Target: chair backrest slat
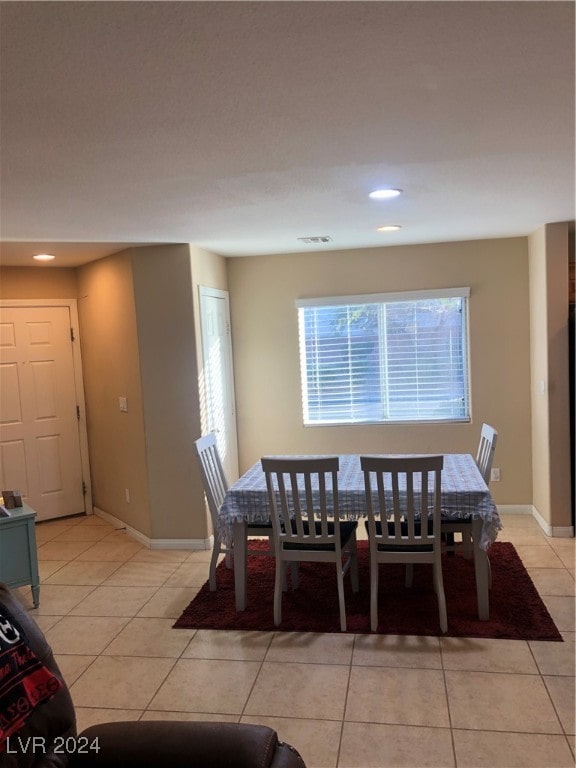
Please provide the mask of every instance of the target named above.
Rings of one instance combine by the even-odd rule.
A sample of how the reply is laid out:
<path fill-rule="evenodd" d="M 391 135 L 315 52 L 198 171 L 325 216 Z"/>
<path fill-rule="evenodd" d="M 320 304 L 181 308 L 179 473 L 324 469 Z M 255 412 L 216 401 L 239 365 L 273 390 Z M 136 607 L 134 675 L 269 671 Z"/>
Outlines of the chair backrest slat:
<path fill-rule="evenodd" d="M 218 513 L 225 497 L 228 485 L 217 447 L 216 437 L 213 432 L 195 441 L 195 449 L 199 462 L 203 484 L 212 520 L 213 526 L 217 524 Z"/>
<path fill-rule="evenodd" d="M 261 459 L 262 468 L 265 473 L 272 524 L 277 538 L 282 544 L 289 542 L 300 544 L 333 543 L 340 547 L 340 533 L 338 525 L 329 526 L 331 522 L 338 519 L 338 483 L 337 476 L 339 465 L 338 456 L 330 457 L 294 459 L 267 457 Z"/>
<path fill-rule="evenodd" d="M 482 427 L 481 434 L 476 457 L 476 463 L 486 484 L 489 485 L 492 466 L 497 442 L 498 434 L 496 430 L 485 422 Z"/>
<path fill-rule="evenodd" d="M 364 473 L 369 532 L 370 537 L 388 546 L 410 546 L 430 543 L 440 537 L 441 495 L 441 474 L 443 466 L 443 456 L 391 457 L 360 456 L 361 467 Z"/>

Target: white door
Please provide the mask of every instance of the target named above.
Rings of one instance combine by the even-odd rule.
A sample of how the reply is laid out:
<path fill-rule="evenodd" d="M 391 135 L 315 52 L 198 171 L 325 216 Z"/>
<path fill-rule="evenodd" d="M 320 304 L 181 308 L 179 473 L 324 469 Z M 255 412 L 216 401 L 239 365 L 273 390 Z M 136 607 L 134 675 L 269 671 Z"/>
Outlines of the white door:
<path fill-rule="evenodd" d="M 0 490 L 20 490 L 24 501 L 37 511 L 37 521 L 86 512 L 79 428 L 79 402 L 77 398 L 72 346 L 70 308 L 65 306 L 39 307 L 2 307 L 0 318 Z"/>
<path fill-rule="evenodd" d="M 204 433 L 215 432 L 219 451 L 228 481 L 233 482 L 238 476 L 238 462 L 232 350 L 230 326 L 228 293 L 220 290 L 199 287 L 203 358 L 203 372 L 204 392 L 200 394 L 203 401 Z"/>

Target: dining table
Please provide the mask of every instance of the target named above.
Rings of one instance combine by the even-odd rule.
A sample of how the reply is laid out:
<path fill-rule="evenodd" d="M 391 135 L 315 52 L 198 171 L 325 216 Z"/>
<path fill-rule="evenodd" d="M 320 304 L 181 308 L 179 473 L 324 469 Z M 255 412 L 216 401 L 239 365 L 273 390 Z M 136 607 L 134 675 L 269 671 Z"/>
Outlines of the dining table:
<path fill-rule="evenodd" d="M 445 454 L 441 480 L 442 519 L 452 521 L 463 520 L 470 521 L 473 546 L 478 612 L 479 620 L 489 620 L 489 602 L 490 570 L 487 552 L 502 527 L 496 506 L 472 454 Z M 235 602 L 237 611 L 245 611 L 247 576 L 247 544 L 246 527 L 248 523 L 271 523 L 265 474 L 259 460 L 228 488 L 218 516 L 218 532 L 224 542 L 233 547 Z M 338 513 L 341 520 L 358 520 L 367 516 L 364 474 L 360 465 L 360 454 L 339 455 L 338 488 Z M 282 455 L 275 458 L 313 458 L 308 455 Z M 400 454 L 361 454 L 394 457 Z M 401 454 L 404 457 L 424 454 Z"/>

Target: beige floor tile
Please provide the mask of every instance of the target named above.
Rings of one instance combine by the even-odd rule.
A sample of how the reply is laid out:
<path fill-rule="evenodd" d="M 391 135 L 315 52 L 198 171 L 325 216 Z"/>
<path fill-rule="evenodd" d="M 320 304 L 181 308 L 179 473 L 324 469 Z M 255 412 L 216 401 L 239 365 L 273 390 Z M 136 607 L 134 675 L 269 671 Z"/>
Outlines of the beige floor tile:
<path fill-rule="evenodd" d="M 64 560 L 69 561 L 79 556 L 93 545 L 89 542 L 80 542 L 76 541 L 68 542 L 61 542 L 57 540 L 52 540 L 38 547 L 38 557 L 39 561 L 48 560 Z"/>
<path fill-rule="evenodd" d="M 94 655 L 55 654 L 55 659 L 59 667 L 66 684 L 70 687 L 90 665 L 98 656 Z"/>
<path fill-rule="evenodd" d="M 538 670 L 527 641 L 492 639 L 441 638 L 441 642 L 443 666 L 447 670 L 463 670 L 493 672 L 508 672 L 530 674 L 537 674 Z"/>
<path fill-rule="evenodd" d="M 201 587 L 160 587 L 141 609 L 138 613 L 138 617 L 152 617 L 177 619 L 193 599 Z"/>
<path fill-rule="evenodd" d="M 576 657 L 574 633 L 568 633 L 563 642 L 530 641 L 529 645 L 537 663 L 540 673 L 544 675 L 552 675 L 575 676 Z"/>
<path fill-rule="evenodd" d="M 540 595 L 574 596 L 575 592 L 575 582 L 573 577 L 566 569 L 548 568 L 529 568 L 528 573 Z"/>
<path fill-rule="evenodd" d="M 68 564 L 69 560 L 45 560 L 43 561 L 39 561 L 38 565 L 39 569 L 40 582 L 43 583 L 53 574 Z"/>
<path fill-rule="evenodd" d="M 143 714 L 141 719 L 148 721 L 193 721 L 216 722 L 233 722 L 235 723 L 239 721 L 239 715 L 234 715 L 191 712 L 163 711 L 148 709 Z"/>
<path fill-rule="evenodd" d="M 575 602 L 573 597 L 563 596 L 553 596 L 543 595 L 542 598 L 554 622 L 559 630 L 573 631 L 575 627 Z"/>
<path fill-rule="evenodd" d="M 211 560 L 212 550 L 195 550 L 191 552 L 189 550 L 188 556 L 185 561 L 188 563 L 202 563 L 209 564 Z M 219 556 L 219 562 L 223 559 L 224 555 Z"/>
<path fill-rule="evenodd" d="M 63 585 L 43 584 L 40 589 L 39 607 L 36 610 L 38 615 L 42 614 L 53 615 L 66 615 L 76 606 L 95 588 L 91 586 L 77 586 Z"/>
<path fill-rule="evenodd" d="M 208 563 L 186 561 L 177 568 L 165 582 L 165 586 L 202 586 L 208 580 L 209 572 Z"/>
<path fill-rule="evenodd" d="M 244 716 L 252 715 L 337 720 L 342 718 L 344 710 L 349 671 L 349 666 L 318 664 L 280 663 L 264 662 L 245 709 Z"/>
<path fill-rule="evenodd" d="M 91 726 L 103 723 L 114 722 L 135 721 L 140 719 L 142 714 L 142 710 L 130 709 L 115 709 L 84 707 L 75 706 L 78 732 L 79 733 Z"/>
<path fill-rule="evenodd" d="M 122 565 L 105 581 L 105 585 L 116 586 L 162 586 L 177 567 L 177 563 L 139 562 L 132 560 Z"/>
<path fill-rule="evenodd" d="M 445 673 L 452 724 L 453 728 L 501 731 L 510 731 L 553 734 L 561 732 L 560 724 L 552 706 L 542 679 L 536 675 L 502 674 L 496 673 L 448 671 Z"/>
<path fill-rule="evenodd" d="M 563 568 L 564 564 L 554 550 L 547 544 L 543 545 L 514 545 L 524 565 L 527 569 L 534 568 Z"/>
<path fill-rule="evenodd" d="M 51 541 L 56 542 L 86 542 L 93 543 L 101 540 L 108 535 L 108 529 L 103 526 L 94 526 L 76 525 L 60 533 Z"/>
<path fill-rule="evenodd" d="M 443 674 L 440 670 L 426 669 L 389 668 L 361 667 L 352 667 L 345 716 L 345 721 L 352 721 L 440 727 L 450 727 Z"/>
<path fill-rule="evenodd" d="M 504 527 L 498 536 L 498 541 L 505 541 L 513 543 L 515 547 L 522 545 L 547 545 L 549 540 L 545 533 L 540 529 L 534 528 Z"/>
<path fill-rule="evenodd" d="M 91 545 L 78 556 L 78 560 L 89 561 L 103 561 L 107 562 L 111 561 L 124 562 L 130 559 L 143 548 L 140 544 L 124 536 L 110 540 L 110 536 L 96 543 Z"/>
<path fill-rule="evenodd" d="M 260 668 L 260 662 L 227 660 L 182 659 L 177 662 L 167 678 L 149 705 L 150 709 L 163 710 L 188 711 L 237 715 L 241 714 Z"/>
<path fill-rule="evenodd" d="M 100 656 L 79 679 L 71 687 L 71 694 L 76 706 L 91 706 L 105 708 L 145 709 L 168 675 L 174 664 L 174 660 L 157 658 L 152 662 L 147 658 Z"/>
<path fill-rule="evenodd" d="M 277 731 L 279 740 L 292 745 L 301 755 L 307 768 L 336 768 L 342 727 L 341 721 L 337 721 L 266 717 L 253 715 L 241 718 L 240 722 L 267 726 Z"/>
<path fill-rule="evenodd" d="M 294 662 L 350 665 L 354 644 L 354 635 L 343 633 L 339 634 L 334 633 L 277 632 L 274 636 L 267 654 L 266 661 L 275 662 Z"/>
<path fill-rule="evenodd" d="M 38 546 L 42 545 L 52 540 L 57 536 L 72 528 L 71 524 L 65 523 L 37 523 L 35 529 L 36 539 Z"/>
<path fill-rule="evenodd" d="M 435 637 L 417 636 L 402 636 L 368 634 L 356 636 L 353 656 L 352 665 L 442 669 L 442 664 L 439 639 Z"/>
<path fill-rule="evenodd" d="M 133 618 L 102 653 L 106 655 L 125 656 L 135 656 L 179 658 L 194 634 L 196 630 L 171 630 L 173 621 L 169 619 L 157 618 Z"/>
<path fill-rule="evenodd" d="M 65 616 L 47 632 L 46 636 L 55 654 L 93 655 L 101 653 L 104 649 L 124 627 L 129 620 L 125 618 L 79 617 Z"/>
<path fill-rule="evenodd" d="M 156 592 L 156 587 L 122 587 L 100 586 L 94 588 L 90 595 L 76 606 L 70 613 L 77 616 L 115 616 L 134 617 L 152 596 Z"/>
<path fill-rule="evenodd" d="M 62 620 L 63 616 L 38 615 L 35 610 L 32 614 L 34 620 L 44 634 L 55 625 Z"/>
<path fill-rule="evenodd" d="M 448 728 L 428 728 L 411 726 L 345 722 L 343 728 L 342 740 L 338 768 L 394 768 L 448 768 L 455 765 L 450 732 Z"/>
<path fill-rule="evenodd" d="M 549 692 L 565 733 L 572 735 L 576 735 L 575 720 L 575 682 L 574 677 L 546 676 L 544 680 Z"/>
<path fill-rule="evenodd" d="M 132 557 L 130 562 L 165 563 L 173 562 L 176 563 L 183 563 L 188 557 L 191 550 L 171 549 L 164 549 L 166 550 L 143 548 Z"/>
<path fill-rule="evenodd" d="M 554 550 L 558 555 L 564 565 L 573 573 L 575 566 L 575 561 L 574 552 L 568 549 L 556 548 Z"/>
<path fill-rule="evenodd" d="M 502 512 L 500 512 L 499 515 L 504 528 L 528 528 L 542 530 L 537 521 L 531 514 L 517 514 Z"/>
<path fill-rule="evenodd" d="M 273 632 L 240 631 L 197 630 L 183 654 L 183 658 L 245 660 L 262 661 L 265 657 L 273 636 Z M 183 630 L 173 630 L 178 633 Z"/>
<path fill-rule="evenodd" d="M 80 517 L 78 523 L 80 525 L 93 525 L 102 526 L 111 529 L 115 527 L 108 521 L 96 514 L 87 514 Z"/>
<path fill-rule="evenodd" d="M 570 552 L 576 556 L 576 537 L 552 537 L 548 539 L 550 544 L 556 551 L 561 551 Z"/>
<path fill-rule="evenodd" d="M 478 731 L 454 730 L 453 735 L 458 768 L 569 768 L 574 766 L 574 759 L 564 736 L 541 734 L 501 733 Z"/>
<path fill-rule="evenodd" d="M 110 562 L 95 562 L 73 561 L 64 565 L 44 581 L 48 584 L 87 585 L 98 586 L 117 569 L 120 567 L 120 563 Z"/>

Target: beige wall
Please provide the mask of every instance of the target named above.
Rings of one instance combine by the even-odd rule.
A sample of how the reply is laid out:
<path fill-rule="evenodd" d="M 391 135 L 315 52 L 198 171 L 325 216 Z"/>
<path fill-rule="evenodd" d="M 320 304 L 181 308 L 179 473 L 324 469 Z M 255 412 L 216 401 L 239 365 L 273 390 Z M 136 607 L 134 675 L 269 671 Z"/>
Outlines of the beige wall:
<path fill-rule="evenodd" d="M 568 340 L 568 223 L 547 225 L 531 235 L 529 241 L 531 328 L 531 402 L 533 457 L 532 466 L 534 507 L 551 528 L 569 528 L 572 523 L 571 519 L 569 441 Z"/>
<path fill-rule="evenodd" d="M 496 502 L 502 504 L 531 504 L 531 465 L 529 304 L 527 238 L 504 239 L 372 249 L 229 259 L 228 266 L 234 352 L 241 472 L 266 453 L 387 452 L 475 452 L 482 422 L 490 422 L 500 433 L 495 465 L 501 468 L 502 481 L 491 486 Z M 306 427 L 302 426 L 296 298 L 463 286 L 470 286 L 470 344 L 473 423 L 469 424 L 385 425 L 335 427 Z"/>
<path fill-rule="evenodd" d="M 88 432 L 94 505 L 148 536 L 152 533 L 149 505 L 145 434 L 131 254 L 129 250 L 78 268 L 79 299 L 78 303 L 83 360 Z M 119 412 L 119 396 L 127 397 L 128 413 Z M 130 491 L 130 502 L 126 501 L 125 488 Z"/>
<path fill-rule="evenodd" d="M 208 534 L 203 490 L 192 442 L 201 435 L 199 404 L 198 374 L 190 251 L 188 245 L 172 245 L 131 249 L 132 258 L 146 442 L 146 458 L 148 470 L 148 490 L 152 524 L 151 536 L 155 539 L 205 539 Z"/>
<path fill-rule="evenodd" d="M 0 298 L 5 300 L 18 299 L 76 299 L 78 290 L 76 269 L 69 268 L 31 267 L 27 268 L 11 267 L 2 267 L 0 271 Z"/>

